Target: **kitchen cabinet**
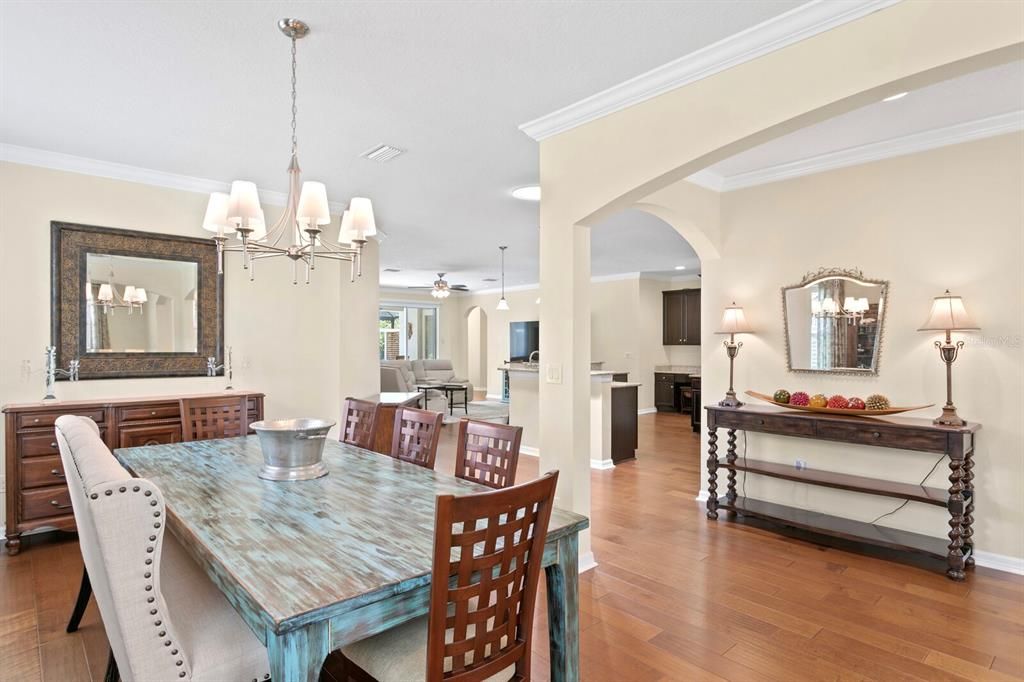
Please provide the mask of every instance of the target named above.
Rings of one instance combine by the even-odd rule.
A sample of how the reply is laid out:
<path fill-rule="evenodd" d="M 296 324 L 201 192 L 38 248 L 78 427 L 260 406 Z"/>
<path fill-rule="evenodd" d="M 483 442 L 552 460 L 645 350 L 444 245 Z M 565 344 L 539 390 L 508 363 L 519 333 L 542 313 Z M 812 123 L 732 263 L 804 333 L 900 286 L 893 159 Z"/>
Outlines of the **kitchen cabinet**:
<path fill-rule="evenodd" d="M 701 328 L 700 323 L 700 288 L 663 291 L 663 345 L 700 345 Z"/>

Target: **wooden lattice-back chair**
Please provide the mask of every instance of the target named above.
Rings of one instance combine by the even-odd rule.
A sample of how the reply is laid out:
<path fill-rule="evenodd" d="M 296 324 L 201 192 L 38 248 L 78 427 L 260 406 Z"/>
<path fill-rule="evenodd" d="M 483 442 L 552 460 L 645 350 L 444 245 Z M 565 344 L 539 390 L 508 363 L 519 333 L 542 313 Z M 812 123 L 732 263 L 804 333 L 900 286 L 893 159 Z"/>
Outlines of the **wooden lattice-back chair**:
<path fill-rule="evenodd" d="M 366 679 L 438 682 L 529 681 L 533 620 L 542 559 L 558 475 L 554 471 L 535 481 L 497 491 L 460 496 L 444 495 L 437 497 L 432 580 L 428 615 L 342 649 L 346 670 L 354 679 Z"/>
<path fill-rule="evenodd" d="M 437 448 L 443 420 L 443 413 L 407 407 L 399 407 L 395 413 L 395 425 L 391 453 L 393 457 L 430 469 L 434 468 Z"/>
<path fill-rule="evenodd" d="M 460 478 L 478 483 L 496 489 L 506 488 L 514 485 L 517 468 L 523 427 L 474 420 L 460 419 L 458 436 L 455 475 Z"/>
<path fill-rule="evenodd" d="M 246 395 L 218 397 L 188 398 L 179 400 L 182 424 L 182 438 L 184 442 L 244 436 L 248 433 L 249 425 Z"/>
<path fill-rule="evenodd" d="M 371 449 L 374 443 L 380 404 L 348 397 L 346 400 L 342 417 L 342 431 L 339 441 L 365 449 Z"/>

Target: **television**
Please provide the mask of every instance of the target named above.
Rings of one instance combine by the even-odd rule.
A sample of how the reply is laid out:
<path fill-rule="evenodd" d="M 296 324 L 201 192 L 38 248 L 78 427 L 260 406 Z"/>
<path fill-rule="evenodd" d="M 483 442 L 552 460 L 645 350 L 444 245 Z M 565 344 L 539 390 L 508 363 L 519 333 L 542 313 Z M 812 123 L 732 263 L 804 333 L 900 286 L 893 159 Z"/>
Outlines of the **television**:
<path fill-rule="evenodd" d="M 539 321 L 510 322 L 510 341 L 509 346 L 511 362 L 527 362 L 531 353 L 539 350 Z"/>

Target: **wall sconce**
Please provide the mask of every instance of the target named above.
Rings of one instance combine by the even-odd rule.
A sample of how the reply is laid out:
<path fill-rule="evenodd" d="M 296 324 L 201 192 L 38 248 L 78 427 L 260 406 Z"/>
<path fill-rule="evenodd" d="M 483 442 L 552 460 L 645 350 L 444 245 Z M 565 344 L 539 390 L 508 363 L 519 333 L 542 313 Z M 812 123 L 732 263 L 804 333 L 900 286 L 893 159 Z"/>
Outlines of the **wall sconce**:
<path fill-rule="evenodd" d="M 934 345 L 938 350 L 941 358 L 946 365 L 946 381 L 947 399 L 940 416 L 933 420 L 936 425 L 963 426 L 967 422 L 958 416 L 952 397 L 951 367 L 964 343 L 962 339 L 954 344 L 951 339 L 951 331 L 970 331 L 979 329 L 967 313 L 961 297 L 951 295 L 948 288 L 943 295 L 935 298 L 928 318 L 918 331 L 942 331 L 946 334 L 944 341 L 935 341 Z"/>
<path fill-rule="evenodd" d="M 744 405 L 736 397 L 733 385 L 734 381 L 734 362 L 739 350 L 742 346 L 742 342 L 735 342 L 735 335 L 743 333 L 753 333 L 745 318 L 743 308 L 738 306 L 734 303 L 730 306 L 725 308 L 719 330 L 715 333 L 722 334 L 729 334 L 729 339 L 723 342 L 726 349 L 730 364 L 729 379 L 729 386 L 725 399 L 719 402 L 719 406 L 736 408 Z"/>

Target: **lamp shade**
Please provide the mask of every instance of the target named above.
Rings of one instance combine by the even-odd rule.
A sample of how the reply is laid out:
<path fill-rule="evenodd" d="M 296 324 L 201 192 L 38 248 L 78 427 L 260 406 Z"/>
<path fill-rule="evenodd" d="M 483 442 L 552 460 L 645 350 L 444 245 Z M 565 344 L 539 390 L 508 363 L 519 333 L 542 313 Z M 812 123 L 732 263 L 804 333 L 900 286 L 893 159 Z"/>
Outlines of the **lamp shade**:
<path fill-rule="evenodd" d="M 104 283 L 100 285 L 97 295 L 97 300 L 103 302 L 108 302 L 113 300 L 113 296 L 112 285 L 108 283 Z"/>
<path fill-rule="evenodd" d="M 736 306 L 734 302 L 733 305 L 725 308 L 719 330 L 715 333 L 724 334 L 753 333 L 745 318 L 744 312 L 742 307 Z"/>
<path fill-rule="evenodd" d="M 259 204 L 258 191 L 255 183 L 247 181 L 233 181 L 231 187 L 227 212 L 227 220 L 234 225 L 252 229 L 252 222 L 260 218 L 262 212 Z"/>
<path fill-rule="evenodd" d="M 352 227 L 351 211 L 345 210 L 341 216 L 338 242 L 341 244 L 351 244 L 356 237 Z"/>
<path fill-rule="evenodd" d="M 234 232 L 234 227 L 228 219 L 227 215 L 230 198 L 228 194 L 220 192 L 213 192 L 210 196 L 202 225 L 203 229 L 221 234 Z"/>
<path fill-rule="evenodd" d="M 966 310 L 961 297 L 952 295 L 947 289 L 942 296 L 934 298 L 929 317 L 917 331 L 934 331 L 975 330 L 980 329 L 970 317 Z"/>
<path fill-rule="evenodd" d="M 308 181 L 303 183 L 298 204 L 296 216 L 297 220 L 304 229 L 329 224 L 331 220 L 325 185 L 319 182 Z"/>
<path fill-rule="evenodd" d="M 124 290 L 124 293 L 122 297 L 125 302 L 135 302 L 136 294 L 136 287 L 132 285 L 127 285 Z"/>
<path fill-rule="evenodd" d="M 499 301 L 497 305 L 496 309 L 502 311 L 506 311 L 510 309 L 509 305 L 505 297 L 503 295 Z"/>
<path fill-rule="evenodd" d="M 370 199 L 361 197 L 353 197 L 350 203 L 349 209 L 351 224 L 351 230 L 356 240 L 365 241 L 367 238 L 376 234 L 375 221 L 372 206 Z"/>
<path fill-rule="evenodd" d="M 137 288 L 135 294 L 135 302 L 140 304 L 144 304 L 148 301 L 148 297 L 145 288 Z"/>

